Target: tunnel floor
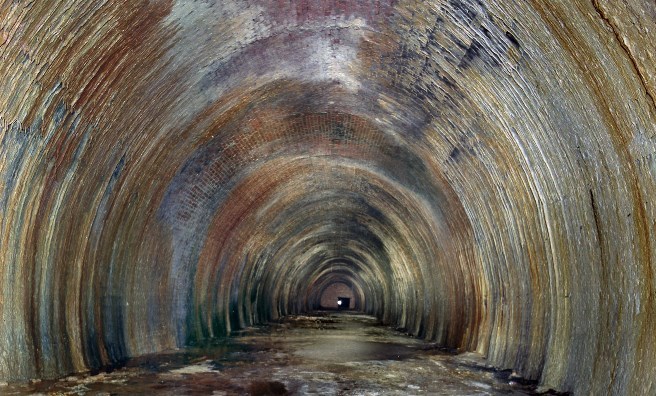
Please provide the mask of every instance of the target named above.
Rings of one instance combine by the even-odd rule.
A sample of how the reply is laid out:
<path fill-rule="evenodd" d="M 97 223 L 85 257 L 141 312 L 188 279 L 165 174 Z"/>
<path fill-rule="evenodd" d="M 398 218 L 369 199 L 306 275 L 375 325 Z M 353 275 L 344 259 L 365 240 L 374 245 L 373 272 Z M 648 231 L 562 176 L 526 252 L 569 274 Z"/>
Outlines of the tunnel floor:
<path fill-rule="evenodd" d="M 474 354 L 454 354 L 379 323 L 374 317 L 346 312 L 319 312 L 310 316 L 292 316 L 272 325 L 248 329 L 235 336 L 208 346 L 189 348 L 132 359 L 120 367 L 106 372 L 75 375 L 57 380 L 0 386 L 0 394 L 116 395 L 139 394 L 184 395 L 230 395 L 243 394 L 260 395 L 307 394 L 330 395 L 406 395 L 419 394 L 442 395 L 517 395 L 536 394 L 535 385 L 513 378 L 511 371 L 499 371 L 486 367 L 484 359 Z"/>

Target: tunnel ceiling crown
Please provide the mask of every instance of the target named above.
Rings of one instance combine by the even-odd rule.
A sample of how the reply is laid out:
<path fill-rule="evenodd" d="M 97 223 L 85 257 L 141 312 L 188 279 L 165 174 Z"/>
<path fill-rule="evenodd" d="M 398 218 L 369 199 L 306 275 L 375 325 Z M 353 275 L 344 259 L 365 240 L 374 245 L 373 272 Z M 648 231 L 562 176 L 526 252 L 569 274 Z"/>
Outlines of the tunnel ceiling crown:
<path fill-rule="evenodd" d="M 337 282 L 351 288 L 357 309 L 444 346 L 483 354 L 494 367 L 513 370 L 550 388 L 584 394 L 655 394 L 656 354 L 654 298 L 656 210 L 656 5 L 649 0 L 537 1 L 438 0 L 428 1 L 89 1 L 28 2 L 6 0 L 0 6 L 0 381 L 55 377 L 114 364 L 129 357 L 205 342 L 247 326 L 318 308 L 324 290 Z"/>

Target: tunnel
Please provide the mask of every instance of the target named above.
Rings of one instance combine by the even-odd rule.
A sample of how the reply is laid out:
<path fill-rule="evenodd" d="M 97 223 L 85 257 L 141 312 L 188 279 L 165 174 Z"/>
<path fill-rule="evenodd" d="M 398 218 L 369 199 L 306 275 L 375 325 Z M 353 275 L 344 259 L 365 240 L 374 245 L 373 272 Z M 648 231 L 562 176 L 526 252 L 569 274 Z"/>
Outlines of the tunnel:
<path fill-rule="evenodd" d="M 225 337 L 246 328 L 319 309 L 325 291 L 338 284 L 350 291 L 352 309 L 453 351 L 478 353 L 497 369 L 509 369 L 547 389 L 576 394 L 656 395 L 655 232 L 656 228 L 656 4 L 648 0 L 427 0 L 198 0 L 63 0 L 59 2 L 4 0 L 0 10 L 0 382 L 54 378 L 119 364 L 127 359 Z"/>

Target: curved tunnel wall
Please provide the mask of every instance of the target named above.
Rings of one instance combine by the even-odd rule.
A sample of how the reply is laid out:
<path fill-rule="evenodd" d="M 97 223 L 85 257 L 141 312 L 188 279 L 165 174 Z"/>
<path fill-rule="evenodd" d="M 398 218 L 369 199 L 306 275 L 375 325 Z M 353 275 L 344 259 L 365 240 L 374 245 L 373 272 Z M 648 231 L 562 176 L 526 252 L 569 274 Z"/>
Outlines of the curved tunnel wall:
<path fill-rule="evenodd" d="M 312 309 L 312 287 L 331 276 L 354 283 L 364 296 L 361 310 L 445 346 L 482 353 L 494 366 L 512 369 L 549 387 L 581 393 L 649 394 L 655 392 L 654 263 L 656 144 L 654 36 L 656 7 L 649 1 L 559 1 L 303 2 L 196 2 L 179 0 L 146 2 L 118 1 L 4 2 L 0 9 L 0 203 L 0 378 L 10 380 L 50 377 L 120 362 L 126 358 L 224 335 L 237 328 Z"/>
<path fill-rule="evenodd" d="M 357 287 L 358 283 L 354 282 L 347 278 L 339 277 L 337 279 L 325 282 L 318 292 L 313 305 L 317 309 L 343 309 L 352 310 L 354 309 L 361 310 L 362 301 L 364 296 L 362 292 Z M 354 284 L 356 286 L 354 294 Z"/>

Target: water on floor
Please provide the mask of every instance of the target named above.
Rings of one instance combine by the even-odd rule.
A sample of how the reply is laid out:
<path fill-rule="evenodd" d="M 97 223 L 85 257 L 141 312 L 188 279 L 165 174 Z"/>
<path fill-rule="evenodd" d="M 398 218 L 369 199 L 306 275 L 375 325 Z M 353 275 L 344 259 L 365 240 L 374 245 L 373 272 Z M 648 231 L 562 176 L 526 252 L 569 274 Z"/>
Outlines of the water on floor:
<path fill-rule="evenodd" d="M 373 317 L 339 312 L 323 312 L 315 315 L 289 317 L 280 323 L 244 331 L 239 335 L 207 346 L 174 351 L 133 359 L 120 368 L 94 375 L 88 374 L 73 375 L 59 380 L 34 382 L 27 384 L 0 385 L 0 394 L 113 395 L 153 394 L 164 395 L 389 395 L 521 395 L 535 394 L 535 386 L 515 378 L 510 371 L 499 371 L 486 367 L 484 359 L 474 354 L 453 354 L 437 348 L 432 344 L 408 336 L 382 325 Z"/>

